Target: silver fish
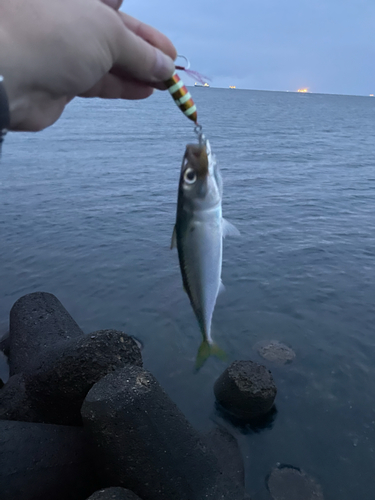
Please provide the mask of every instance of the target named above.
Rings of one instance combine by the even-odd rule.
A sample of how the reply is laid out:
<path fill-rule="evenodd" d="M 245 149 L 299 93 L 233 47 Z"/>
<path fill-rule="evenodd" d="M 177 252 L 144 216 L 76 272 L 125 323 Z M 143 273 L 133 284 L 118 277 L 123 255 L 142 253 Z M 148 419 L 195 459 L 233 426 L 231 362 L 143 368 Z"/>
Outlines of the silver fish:
<path fill-rule="evenodd" d="M 176 222 L 173 233 L 171 247 L 177 247 L 184 288 L 187 293 L 196 316 L 203 336 L 203 342 L 199 348 L 195 367 L 199 369 L 210 355 L 215 355 L 223 359 L 226 355 L 214 342 L 211 335 L 211 329 L 212 317 L 219 291 L 224 288 L 221 280 L 223 237 L 229 234 L 238 235 L 238 230 L 222 217 L 222 179 L 208 140 L 204 140 L 200 145 L 191 144 L 187 145 L 181 168 L 178 196 Z"/>

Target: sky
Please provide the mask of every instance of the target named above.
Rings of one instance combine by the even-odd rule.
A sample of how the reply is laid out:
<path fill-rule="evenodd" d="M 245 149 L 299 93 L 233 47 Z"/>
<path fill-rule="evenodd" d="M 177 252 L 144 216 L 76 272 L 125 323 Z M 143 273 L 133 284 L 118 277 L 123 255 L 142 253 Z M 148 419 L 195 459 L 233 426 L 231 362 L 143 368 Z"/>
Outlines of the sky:
<path fill-rule="evenodd" d="M 375 0 L 220 0 L 192 0 L 171 2 L 166 0 L 125 0 L 121 10 L 157 28 L 171 39 L 178 51 L 190 60 L 191 68 L 209 77 L 213 87 L 227 87 L 234 84 L 237 88 L 265 90 L 295 91 L 306 86 L 310 92 L 337 94 L 367 95 L 375 93 Z M 184 80 L 187 85 L 195 83 L 185 76 Z"/>

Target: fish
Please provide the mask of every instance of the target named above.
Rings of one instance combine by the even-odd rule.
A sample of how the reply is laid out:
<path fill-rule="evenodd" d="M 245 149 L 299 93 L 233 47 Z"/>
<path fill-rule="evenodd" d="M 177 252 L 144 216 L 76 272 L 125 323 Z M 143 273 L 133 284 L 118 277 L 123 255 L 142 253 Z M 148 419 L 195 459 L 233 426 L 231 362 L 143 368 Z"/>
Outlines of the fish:
<path fill-rule="evenodd" d="M 226 358 L 225 352 L 214 342 L 211 331 L 212 317 L 219 292 L 224 289 L 221 278 L 222 266 L 223 238 L 228 235 L 239 236 L 239 231 L 229 222 L 222 217 L 222 201 L 223 187 L 222 178 L 208 140 L 204 139 L 201 144 L 188 144 L 182 161 L 178 192 L 176 219 L 171 242 L 171 248 L 177 248 L 183 284 L 198 322 L 203 338 L 202 342 L 198 350 L 195 366 L 197 370 L 201 368 L 209 356 L 213 355 L 222 359 Z"/>

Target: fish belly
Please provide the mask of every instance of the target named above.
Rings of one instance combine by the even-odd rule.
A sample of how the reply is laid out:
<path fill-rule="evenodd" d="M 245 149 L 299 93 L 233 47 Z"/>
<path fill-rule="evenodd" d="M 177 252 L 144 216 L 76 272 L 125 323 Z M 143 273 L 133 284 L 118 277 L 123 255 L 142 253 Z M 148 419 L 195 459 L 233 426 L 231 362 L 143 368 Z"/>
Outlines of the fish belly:
<path fill-rule="evenodd" d="M 203 336 L 208 342 L 212 342 L 211 333 L 211 325 L 212 317 L 221 281 L 222 253 L 222 235 L 221 220 L 217 216 L 198 220 L 193 218 L 187 226 L 185 233 L 182 239 L 179 251 L 181 268 L 185 287 L 202 331 Z"/>

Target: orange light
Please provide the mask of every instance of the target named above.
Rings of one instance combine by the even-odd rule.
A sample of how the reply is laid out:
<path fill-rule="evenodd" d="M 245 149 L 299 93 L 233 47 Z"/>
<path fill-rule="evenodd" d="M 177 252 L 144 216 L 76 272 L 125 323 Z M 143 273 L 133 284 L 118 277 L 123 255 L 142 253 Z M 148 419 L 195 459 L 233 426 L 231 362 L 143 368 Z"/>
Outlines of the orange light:
<path fill-rule="evenodd" d="M 297 92 L 302 93 L 306 93 L 308 92 L 308 88 L 301 88 L 297 90 Z"/>

